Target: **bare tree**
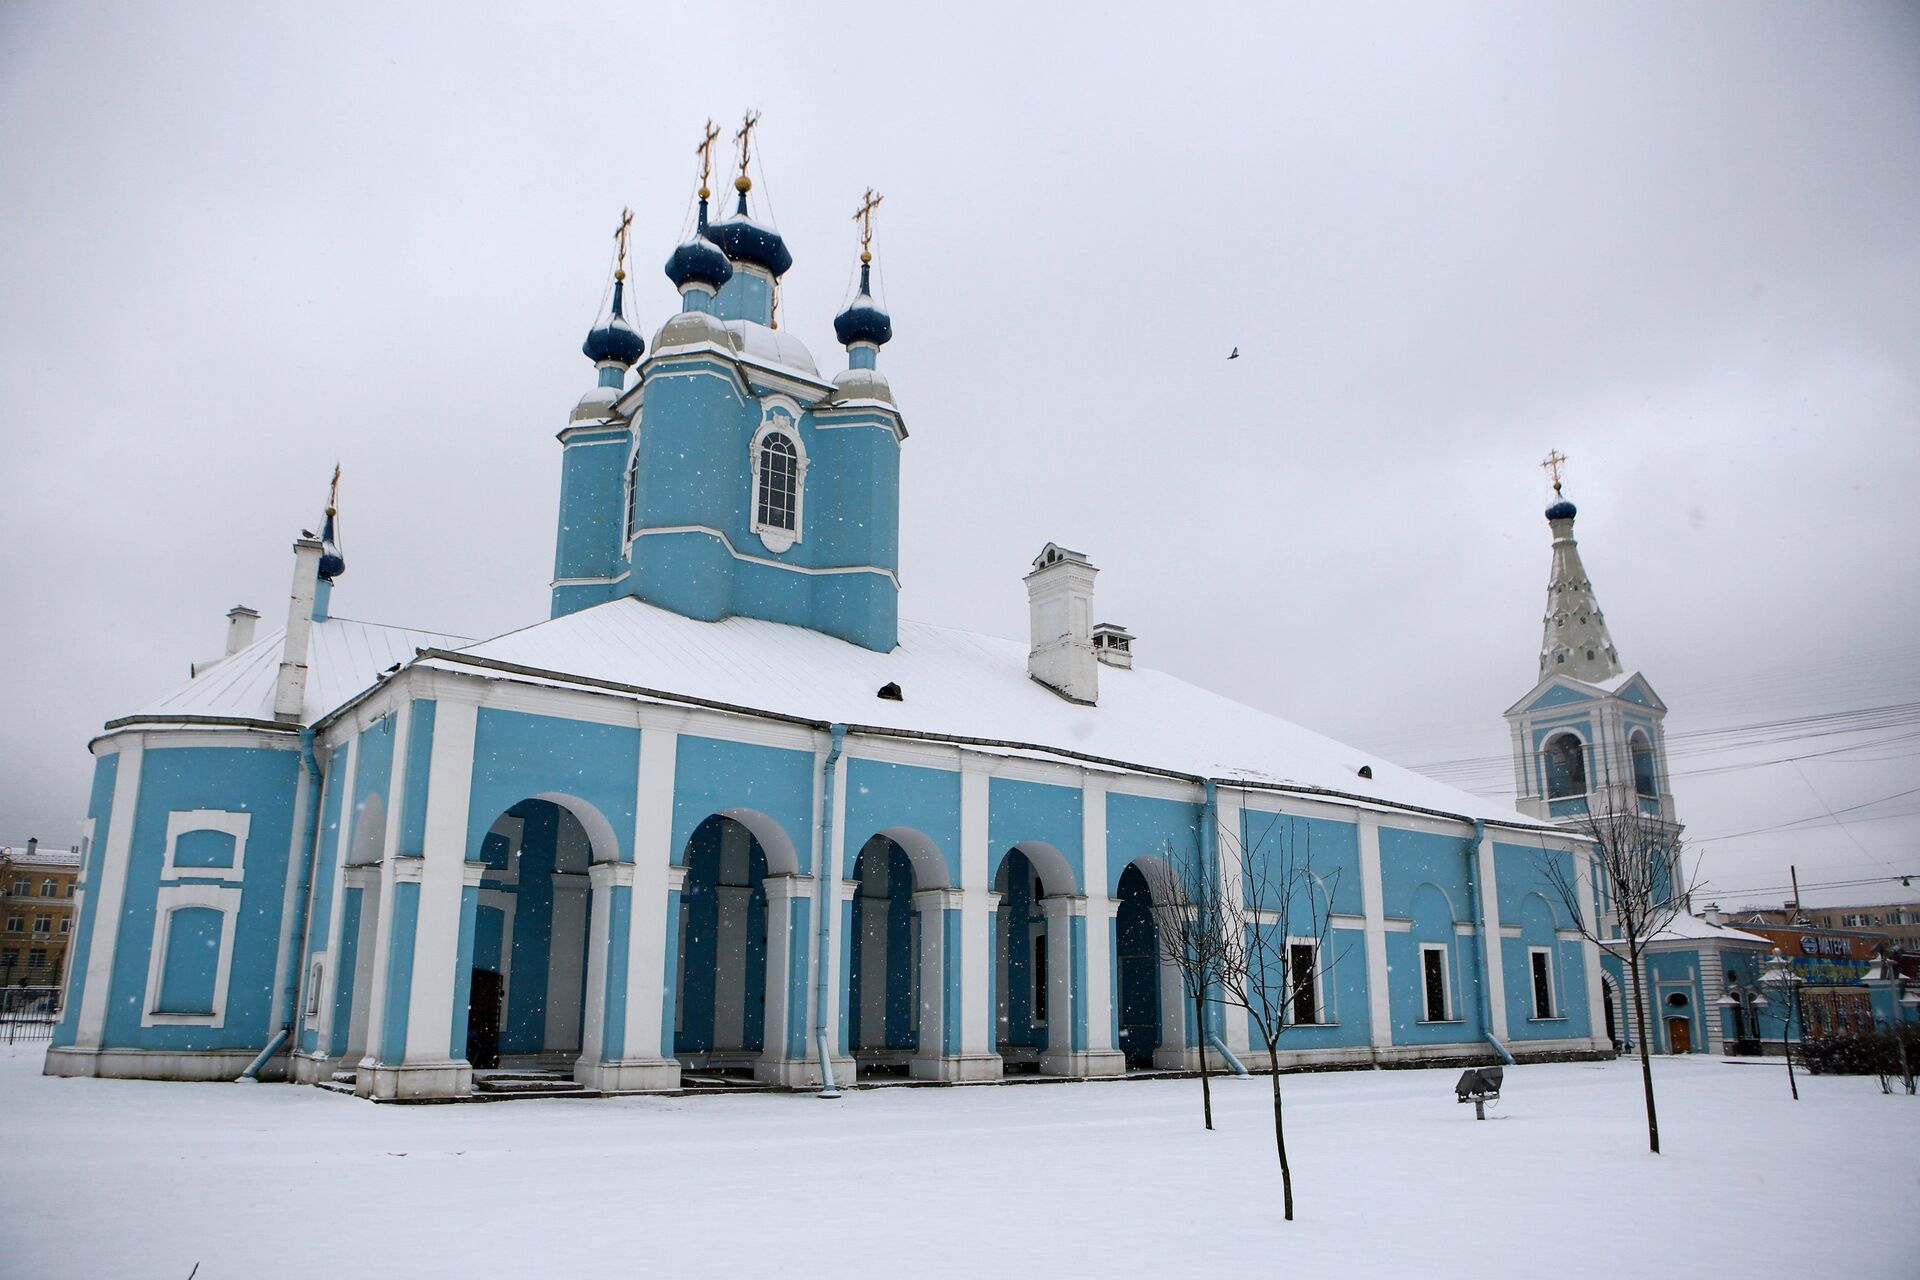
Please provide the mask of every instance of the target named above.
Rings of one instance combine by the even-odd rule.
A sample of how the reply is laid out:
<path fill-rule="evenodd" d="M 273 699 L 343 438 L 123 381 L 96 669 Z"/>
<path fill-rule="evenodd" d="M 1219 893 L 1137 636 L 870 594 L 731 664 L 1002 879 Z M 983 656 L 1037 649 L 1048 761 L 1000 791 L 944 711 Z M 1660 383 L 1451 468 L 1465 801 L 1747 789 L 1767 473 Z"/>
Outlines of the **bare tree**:
<path fill-rule="evenodd" d="M 1621 795 L 1617 788 L 1599 788 L 1588 796 L 1588 811 L 1574 827 L 1591 845 L 1586 856 L 1541 851 L 1540 868 L 1584 937 L 1622 955 L 1629 975 L 1651 1153 L 1660 1154 L 1660 1144 L 1647 1018 L 1643 958 L 1649 943 L 1683 911 L 1691 886 L 1683 872 L 1679 831 L 1641 808 L 1637 795 Z"/>
<path fill-rule="evenodd" d="M 1338 882 L 1338 871 L 1321 878 L 1313 869 L 1310 828 L 1277 813 L 1251 847 L 1221 852 L 1237 860 L 1241 892 L 1218 894 L 1223 947 L 1220 986 L 1225 1003 L 1244 1010 L 1265 1048 L 1270 1074 L 1276 1147 L 1282 1178 L 1284 1218 L 1294 1219 L 1294 1194 L 1286 1141 L 1278 1048 L 1282 1037 L 1295 1027 L 1321 1022 L 1320 978 L 1339 960 L 1330 950 L 1332 897 Z"/>
<path fill-rule="evenodd" d="M 1205 1129 L 1213 1129 L 1208 1058 L 1206 1008 L 1223 976 L 1229 943 L 1224 926 L 1226 909 L 1221 878 L 1199 858 L 1179 858 L 1169 841 L 1158 864 L 1146 863 L 1156 938 L 1161 958 L 1180 973 L 1183 991 L 1193 1010 L 1199 1043 L 1198 1052 Z"/>

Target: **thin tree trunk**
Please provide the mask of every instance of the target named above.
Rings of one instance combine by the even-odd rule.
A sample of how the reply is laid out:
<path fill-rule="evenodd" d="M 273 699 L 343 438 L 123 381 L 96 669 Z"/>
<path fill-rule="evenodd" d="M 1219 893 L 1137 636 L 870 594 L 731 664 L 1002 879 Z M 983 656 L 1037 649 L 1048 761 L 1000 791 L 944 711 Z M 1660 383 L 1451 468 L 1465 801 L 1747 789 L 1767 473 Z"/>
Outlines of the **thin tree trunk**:
<path fill-rule="evenodd" d="M 1789 1036 L 1792 1025 L 1798 1013 L 1797 990 L 1791 990 L 1787 1003 L 1787 1008 L 1783 1014 L 1782 1045 L 1786 1062 L 1792 1097 L 1795 1102 L 1799 1099 Z"/>
<path fill-rule="evenodd" d="M 1651 1066 L 1641 960 L 1634 952 L 1634 948 L 1629 944 L 1629 960 L 1632 970 L 1634 1002 L 1645 1103 L 1648 1125 L 1650 1149 L 1653 1154 L 1660 1154 L 1659 1131 Z"/>
<path fill-rule="evenodd" d="M 1196 1018 L 1196 1034 L 1200 1042 L 1199 1049 L 1199 1066 L 1203 1098 L 1203 1108 L 1206 1130 L 1213 1130 L 1210 1093 L 1210 1080 L 1207 1057 L 1207 1038 L 1204 1020 L 1204 1000 L 1200 994 L 1196 993 L 1194 999 Z"/>
<path fill-rule="evenodd" d="M 1267 1045 L 1272 1086 L 1274 1122 L 1277 1152 L 1282 1176 L 1284 1217 L 1286 1221 L 1294 1220 L 1294 1203 L 1290 1169 L 1284 1136 L 1281 1084 L 1275 1043 L 1270 1041 Z"/>

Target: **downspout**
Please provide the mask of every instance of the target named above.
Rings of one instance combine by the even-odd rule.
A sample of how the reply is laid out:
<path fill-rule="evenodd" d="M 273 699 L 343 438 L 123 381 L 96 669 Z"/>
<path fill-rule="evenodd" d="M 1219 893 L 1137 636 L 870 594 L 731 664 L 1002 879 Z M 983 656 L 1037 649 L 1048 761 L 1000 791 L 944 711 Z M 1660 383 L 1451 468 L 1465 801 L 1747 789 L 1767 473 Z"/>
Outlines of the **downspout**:
<path fill-rule="evenodd" d="M 1217 837 L 1218 813 L 1216 780 L 1208 776 L 1203 782 L 1204 794 L 1201 840 L 1203 870 L 1218 885 L 1220 872 Z M 1223 1057 L 1236 1076 L 1249 1077 L 1250 1073 L 1225 1044 L 1221 1026 L 1211 1025 L 1199 1028 L 1205 1046 L 1210 1046 Z M 1218 1001 L 1210 991 L 1205 1006 L 1211 1023 L 1219 1023 Z"/>
<path fill-rule="evenodd" d="M 1475 818 L 1473 822 L 1473 834 L 1466 851 L 1466 876 L 1475 925 L 1477 990 L 1479 1011 L 1484 1036 L 1507 1066 L 1517 1065 L 1512 1055 L 1491 1030 L 1488 997 L 1490 978 L 1487 953 L 1486 921 L 1477 869 L 1478 850 L 1487 830 L 1484 820 Z"/>
<path fill-rule="evenodd" d="M 822 1083 L 819 1098 L 832 1099 L 840 1097 L 833 1074 L 827 1024 L 827 1004 L 829 991 L 832 892 L 835 877 L 828 874 L 830 860 L 834 859 L 835 828 L 833 803 L 837 765 L 843 749 L 846 725 L 836 723 L 830 727 L 831 745 L 823 766 L 820 799 L 820 824 L 822 835 L 815 869 L 817 913 L 814 1007 L 814 1030 Z"/>
<path fill-rule="evenodd" d="M 299 987 L 305 966 L 310 918 L 310 895 L 323 782 L 313 748 L 313 731 L 309 726 L 299 729 L 301 767 L 309 783 L 301 843 L 300 874 L 294 908 L 297 913 L 297 926 L 289 935 L 299 940 L 287 967 L 287 981 L 278 1003 L 278 1031 L 235 1081 L 257 1083 L 259 1073 L 290 1039 Z"/>

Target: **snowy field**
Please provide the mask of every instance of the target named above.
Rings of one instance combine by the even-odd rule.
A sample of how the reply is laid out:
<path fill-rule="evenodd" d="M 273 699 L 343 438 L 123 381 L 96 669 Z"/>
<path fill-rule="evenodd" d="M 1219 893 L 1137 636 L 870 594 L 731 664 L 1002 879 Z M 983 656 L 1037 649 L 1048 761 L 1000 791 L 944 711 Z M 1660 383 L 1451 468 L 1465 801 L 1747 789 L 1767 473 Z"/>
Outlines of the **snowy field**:
<path fill-rule="evenodd" d="M 782 1095 L 393 1107 L 302 1088 L 42 1079 L 35 1047 L 0 1048 L 0 1090 L 10 1177 L 0 1200 L 0 1275 L 151 1278 L 293 1276 L 684 1276 L 688 1275 L 891 1276 L 1336 1274 L 1367 1277 L 1920 1276 L 1920 1099 L 1881 1095 L 1874 1079 L 1802 1079 L 1803 1102 L 1791 1103 L 1781 1068 L 1699 1058 L 1657 1062 L 1667 1156 L 1647 1154 L 1633 1063 L 1541 1065 L 1509 1071 L 1507 1096 L 1485 1124 L 1450 1099 L 1454 1071 L 1357 1072 L 1286 1078 L 1300 1218 L 1281 1222 L 1266 1081 L 1224 1081 L 1216 1087 L 1217 1132 L 1200 1130 L 1197 1081 L 863 1091 L 836 1102 Z"/>

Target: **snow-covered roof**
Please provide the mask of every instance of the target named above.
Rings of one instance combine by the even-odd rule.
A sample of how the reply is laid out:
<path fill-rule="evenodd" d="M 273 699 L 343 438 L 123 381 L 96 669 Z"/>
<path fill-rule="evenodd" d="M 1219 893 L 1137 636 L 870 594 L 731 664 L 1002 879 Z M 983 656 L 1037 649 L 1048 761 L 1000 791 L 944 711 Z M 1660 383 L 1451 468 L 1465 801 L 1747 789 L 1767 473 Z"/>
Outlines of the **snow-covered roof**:
<path fill-rule="evenodd" d="M 26 846 L 0 847 L 0 860 L 14 866 L 40 866 L 52 868 L 76 868 L 80 862 L 80 854 L 77 848 L 63 847 L 49 847 L 42 845 L 30 849 Z"/>
<path fill-rule="evenodd" d="M 1034 681 L 1027 672 L 1028 646 L 1022 642 L 903 620 L 895 650 L 880 654 L 805 628 L 743 618 L 707 623 L 625 597 L 473 645 L 462 656 L 815 721 L 894 729 L 1015 746 L 1035 746 L 1188 775 L 1318 788 L 1441 812 L 1534 827 L 1542 824 L 1488 801 L 1149 668 L 1101 667 L 1098 707 L 1072 704 Z M 473 671 L 473 663 L 435 658 L 424 663 Z M 881 699 L 877 692 L 886 684 L 898 684 L 904 700 Z"/>
<path fill-rule="evenodd" d="M 1713 924 L 1703 919 L 1681 912 L 1647 941 L 1652 942 L 1704 941 L 1771 946 L 1771 940 L 1727 926 Z"/>
<path fill-rule="evenodd" d="M 469 638 L 332 617 L 312 625 L 303 723 L 311 723 L 368 687 L 379 673 L 414 656 L 416 649 L 455 647 L 469 643 Z M 185 684 L 126 718 L 131 720 L 162 721 L 178 717 L 217 717 L 271 721 L 285 628 L 268 631 L 242 650 L 206 668 Z"/>

